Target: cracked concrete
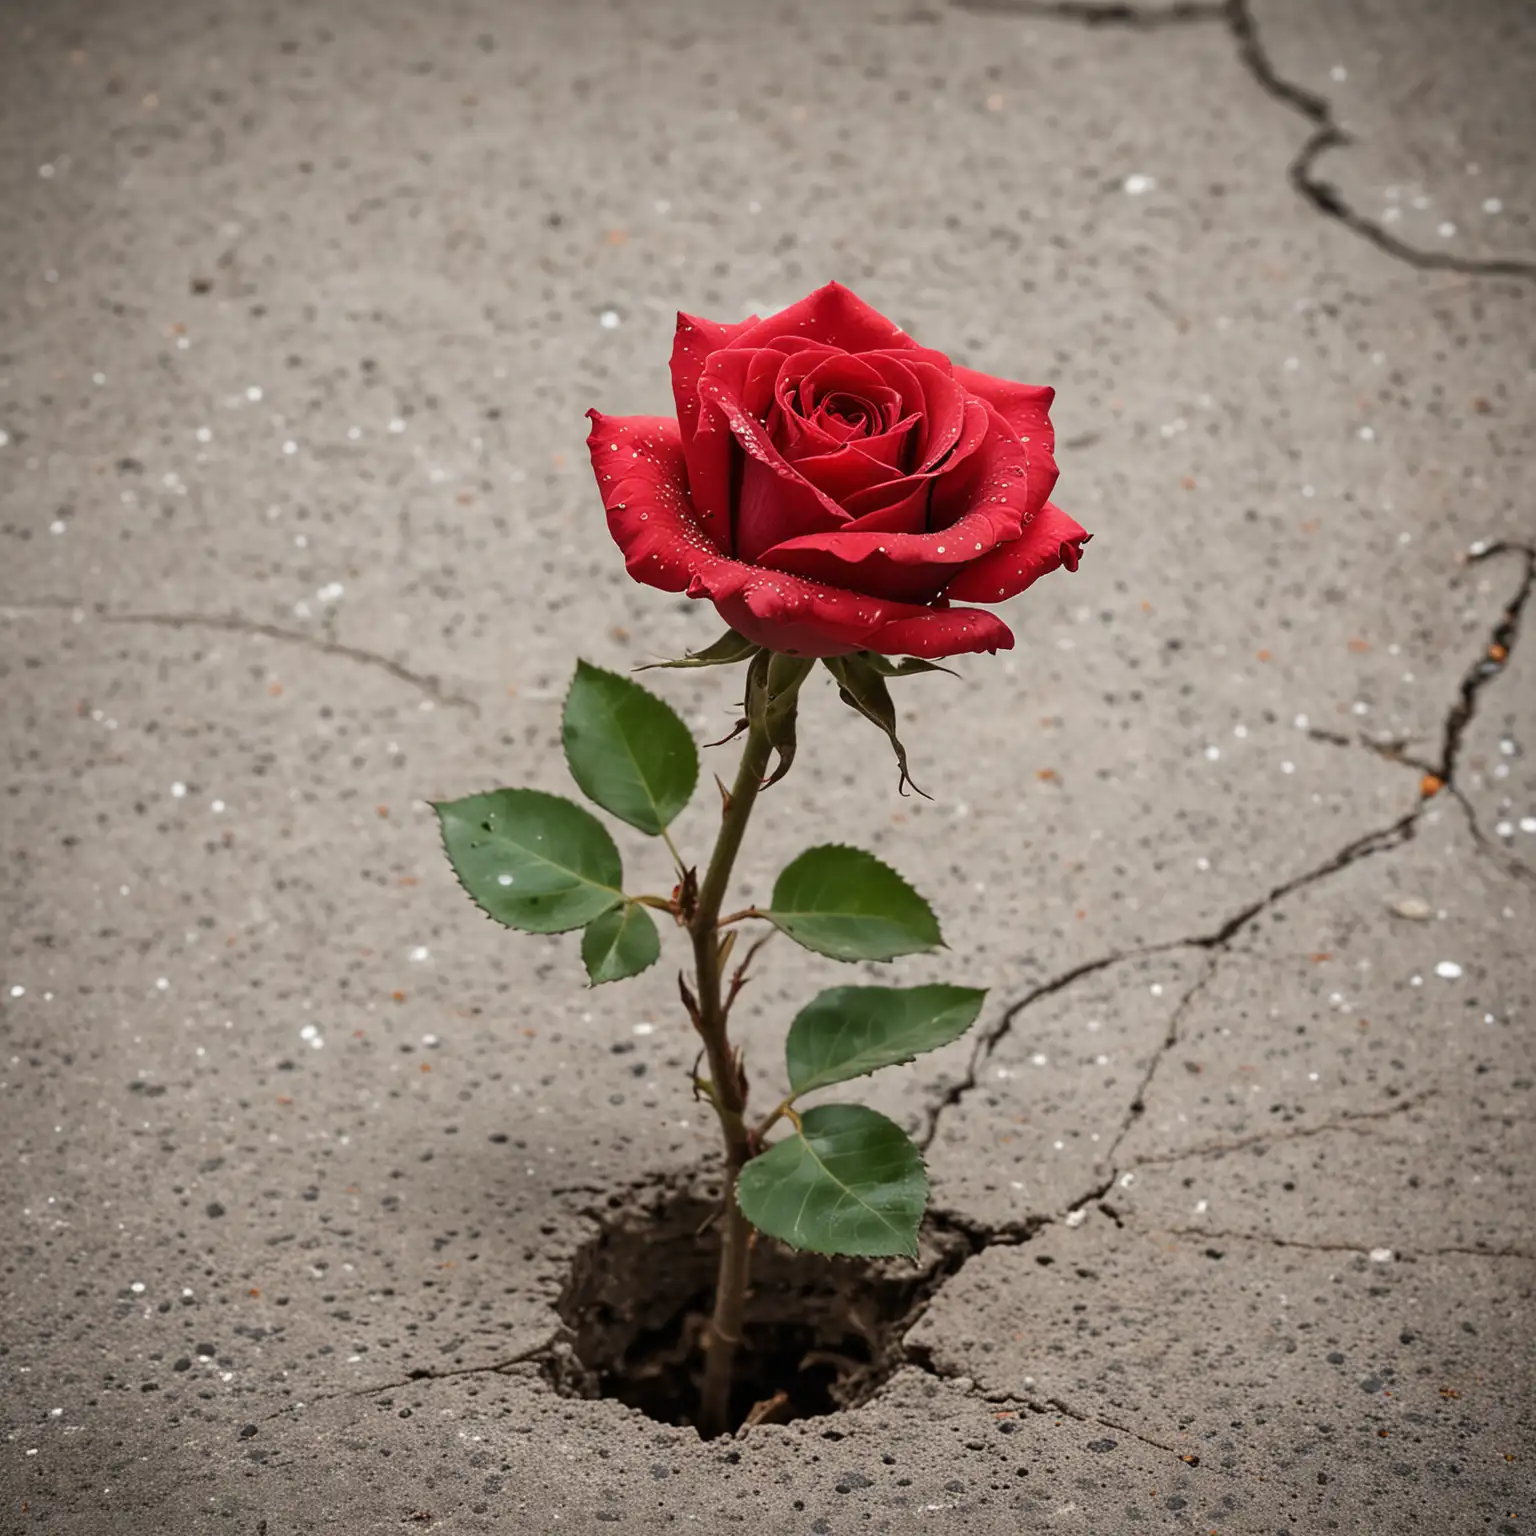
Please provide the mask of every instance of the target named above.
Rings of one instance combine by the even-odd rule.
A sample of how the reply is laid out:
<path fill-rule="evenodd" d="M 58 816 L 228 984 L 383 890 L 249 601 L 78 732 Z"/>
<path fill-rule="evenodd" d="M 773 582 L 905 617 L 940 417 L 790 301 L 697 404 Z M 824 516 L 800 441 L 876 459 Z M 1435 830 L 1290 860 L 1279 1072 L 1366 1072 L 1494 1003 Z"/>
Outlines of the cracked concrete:
<path fill-rule="evenodd" d="M 1260 29 L 1259 10 L 1281 25 L 1276 29 L 1307 72 L 1316 71 L 1318 50 L 1342 42 L 1381 76 L 1392 68 L 1383 68 L 1382 44 L 1395 45 L 1394 65 L 1422 58 L 1423 36 L 1402 48 L 1400 30 L 1386 20 L 1357 12 L 1344 20 L 1322 3 L 1280 8 L 1248 0 L 1131 5 L 1105 0 L 951 0 L 972 13 L 1051 20 L 1088 27 L 1121 27 L 1142 31 L 1198 25 L 1224 25 L 1255 84 L 1313 126 L 1286 171 L 1292 186 L 1319 214 L 1335 220 L 1394 259 L 1424 270 L 1536 279 L 1536 258 L 1491 254 L 1469 255 L 1445 246 L 1457 234 L 1497 247 L 1503 242 L 1490 231 L 1490 219 L 1505 212 L 1502 197 L 1484 197 L 1476 214 L 1464 189 L 1483 169 L 1475 160 L 1437 165 L 1441 208 L 1430 217 L 1431 202 L 1414 173 L 1446 149 L 1436 144 L 1428 156 L 1406 156 L 1408 186 L 1387 188 L 1385 208 L 1378 215 L 1365 212 L 1352 195 L 1361 178 L 1350 174 L 1346 188 L 1320 171 L 1319 163 L 1358 146 L 1359 133 L 1345 126 L 1330 94 L 1309 88 L 1281 70 Z M 1530 16 L 1523 8 L 1508 4 L 1494 26 L 1471 26 L 1460 8 L 1430 7 L 1418 18 L 1434 27 L 1442 51 L 1434 87 L 1450 94 L 1456 80 L 1476 82 L 1479 102 L 1494 101 L 1493 120 L 1477 124 L 1501 150 L 1510 135 L 1532 127 L 1529 109 L 1510 120 L 1499 115 L 1529 97 Z M 1396 115 L 1389 109 L 1373 127 L 1384 135 L 1411 139 L 1424 122 L 1420 113 Z M 1508 74 L 1508 85 L 1486 94 L 1486 77 L 1492 70 Z M 1350 79 L 1348 66 L 1335 62 L 1327 74 L 1336 87 Z M 1372 143 L 1373 169 L 1394 158 Z M 1407 238 L 1393 229 L 1405 216 L 1416 237 Z M 1445 212 L 1458 213 L 1471 227 L 1460 230 Z M 1430 78 L 1419 78 L 1412 94 L 1421 95 Z M 1516 214 L 1516 222 L 1528 236 L 1528 219 Z M 1367 98 L 1367 110 L 1380 104 Z"/>
<path fill-rule="evenodd" d="M 1529 363 L 1532 212 L 1528 13 L 1492 0 L 1466 7 L 994 1 L 766 9 L 625 4 L 204 7 L 17 5 L 0 68 L 0 577 L 7 882 L 0 996 L 9 1251 L 0 1265 L 0 1530 L 64 1532 L 702 1530 L 1514 1531 L 1530 1518 L 1532 931 L 1536 913 Z M 1097 535 L 1083 568 L 1014 605 L 1019 650 L 903 687 L 904 736 L 934 804 L 905 803 L 827 687 L 809 690 L 796 770 L 766 798 L 740 870 L 746 901 L 804 844 L 835 834 L 878 849 L 935 899 L 951 949 L 899 969 L 993 988 L 974 1036 L 862 1087 L 927 1146 L 937 1260 L 898 1373 L 865 1407 L 718 1442 L 549 1387 L 569 1348 L 554 1308 L 573 1257 L 613 1207 L 706 1177 L 714 1139 L 685 1087 L 692 1048 L 664 967 L 625 989 L 582 992 L 569 940 L 511 940 L 467 911 L 439 857 L 426 799 L 506 780 L 559 790 L 558 707 L 573 650 L 619 668 L 713 639 L 710 614 L 629 584 L 593 518 L 582 410 L 664 410 L 672 311 L 765 312 L 833 274 L 972 366 L 1057 383 L 1063 500 Z M 758 1096 L 774 1094 L 787 1014 L 846 971 L 775 943 L 740 1013 Z M 731 685 L 708 673 L 649 675 L 707 739 L 729 711 Z M 626 865 L 664 878 L 644 838 L 623 834 Z M 712 820 L 704 796 L 677 830 L 697 850 Z"/>
<path fill-rule="evenodd" d="M 1160 1512 L 1176 1513 L 1191 1529 L 1274 1530 L 1274 1485 L 1285 1488 L 1288 1518 L 1300 1530 L 1410 1527 L 1465 1529 L 1507 1521 L 1528 1495 L 1520 1453 L 1529 1432 L 1530 1360 L 1506 1356 L 1498 1342 L 1531 1305 L 1531 1267 L 1518 1261 L 1371 1257 L 1118 1228 L 1096 1217 L 1076 1231 L 1055 1227 L 1025 1248 L 994 1249 L 967 1267 L 935 1310 L 917 1327 L 942 1375 L 970 1379 L 983 1394 L 1007 1393 L 1062 1407 L 1090 1423 L 1163 1442 L 1186 1463 L 1168 1458 L 1151 1493 L 1127 1479 L 1127 1502 L 1112 1514 L 1126 1530 L 1148 1528 Z M 1107 1431 L 1097 1443 L 1107 1457 L 1120 1455 L 1126 1439 Z"/>

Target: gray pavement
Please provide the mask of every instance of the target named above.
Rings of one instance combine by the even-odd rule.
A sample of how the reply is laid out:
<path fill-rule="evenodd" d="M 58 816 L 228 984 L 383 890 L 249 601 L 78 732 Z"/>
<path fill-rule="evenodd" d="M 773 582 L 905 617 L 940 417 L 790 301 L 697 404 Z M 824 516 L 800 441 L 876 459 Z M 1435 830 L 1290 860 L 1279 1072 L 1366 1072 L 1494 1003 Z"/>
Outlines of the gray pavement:
<path fill-rule="evenodd" d="M 1531 11 L 1511 3 L 959 4 L 292 3 L 12 2 L 0 18 L 0 668 L 5 759 L 0 1141 L 7 1169 L 0 1284 L 0 1531 L 60 1533 L 394 1531 L 1520 1532 L 1536 1517 L 1536 1237 L 1531 1096 L 1536 1077 L 1536 698 L 1530 640 L 1535 214 Z M 693 1051 L 663 968 L 621 989 L 581 990 L 573 940 L 516 938 L 474 918 L 441 859 L 426 799 L 512 781 L 561 790 L 557 708 L 574 651 L 617 669 L 714 638 L 712 613 L 627 582 L 585 466 L 583 410 L 665 411 L 672 312 L 765 313 L 833 277 L 970 366 L 1057 385 L 1062 503 L 1096 534 L 1083 565 L 1010 605 L 1019 649 L 906 687 L 907 744 L 932 803 L 901 801 L 874 738 L 820 686 L 805 701 L 801 757 L 755 823 L 739 882 L 750 899 L 799 846 L 834 835 L 882 850 L 936 901 L 952 950 L 901 970 L 991 985 L 978 1032 L 869 1091 L 926 1143 L 936 1214 L 890 1351 L 891 1379 L 862 1407 L 710 1444 L 612 1400 L 586 1400 L 559 1306 L 574 1260 L 603 1232 L 697 1198 L 713 1137 L 683 1081 Z M 743 1018 L 767 1096 L 787 1011 L 839 970 L 780 949 Z M 710 673 L 650 675 L 702 734 L 728 722 L 731 684 Z M 704 796 L 678 833 L 696 851 L 711 833 Z"/>

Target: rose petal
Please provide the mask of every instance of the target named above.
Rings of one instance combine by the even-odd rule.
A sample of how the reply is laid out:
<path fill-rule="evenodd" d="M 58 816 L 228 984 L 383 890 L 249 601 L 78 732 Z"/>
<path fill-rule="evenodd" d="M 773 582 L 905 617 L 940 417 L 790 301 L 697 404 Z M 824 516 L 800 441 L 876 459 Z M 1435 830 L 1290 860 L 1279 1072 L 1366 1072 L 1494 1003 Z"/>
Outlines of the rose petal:
<path fill-rule="evenodd" d="M 774 387 L 774 405 L 769 414 L 768 423 L 772 440 L 787 453 L 798 444 L 801 434 L 812 429 L 798 410 L 797 393 L 801 379 L 822 360 L 842 354 L 834 349 L 799 338 L 782 338 L 767 349 L 781 359 Z M 818 446 L 808 451 L 823 451 L 818 440 Z"/>
<path fill-rule="evenodd" d="M 777 366 L 769 353 L 727 349 L 711 355 L 699 385 L 702 407 L 693 439 L 685 444 L 690 489 L 701 525 L 730 530 L 721 546 L 743 560 L 753 562 L 761 551 L 784 538 L 842 525 L 848 515 L 788 464 L 771 439 L 767 425 L 744 404 L 743 395 L 762 407 L 764 389 L 771 391 Z"/>
<path fill-rule="evenodd" d="M 848 531 L 921 534 L 928 529 L 928 507 L 934 481 L 930 474 L 893 481 L 884 493 L 894 499 L 872 511 L 862 511 L 844 526 Z M 858 493 L 852 500 L 860 506 L 878 500 L 881 492 Z"/>
<path fill-rule="evenodd" d="M 710 354 L 728 345 L 734 337 L 756 321 L 756 317 L 736 324 L 724 324 L 678 312 L 670 367 L 675 405 L 684 443 L 693 435 L 699 411 L 697 387 L 705 362 Z"/>
<path fill-rule="evenodd" d="M 930 364 L 914 364 L 910 371 L 921 392 L 921 405 L 917 408 L 925 428 L 917 448 L 917 466 L 921 471 L 935 468 L 957 451 L 972 430 L 974 411 L 970 404 L 971 398 L 948 373 Z"/>
<path fill-rule="evenodd" d="M 985 443 L 989 435 L 999 433 L 999 423 L 982 401 L 963 401 L 962 427 L 942 463 L 933 469 L 926 469 L 849 496 L 843 505 L 855 520 L 853 528 L 894 528 L 918 534 L 943 525 L 932 515 L 931 496 L 939 477 L 957 473 L 964 462 Z M 952 518 L 955 499 L 944 504 L 945 516 Z M 900 517 L 888 516 L 891 508 L 902 508 Z M 865 522 L 869 514 L 881 514 L 877 522 Z"/>
<path fill-rule="evenodd" d="M 732 549 L 738 560 L 757 565 L 762 552 L 786 539 L 839 527 L 846 519 L 821 492 L 786 465 L 783 471 L 752 455 L 739 455 L 741 459 L 732 534 Z"/>
<path fill-rule="evenodd" d="M 805 535 L 782 542 L 758 556 L 759 565 L 789 572 L 811 580 L 905 602 L 927 603 L 943 591 L 958 568 L 1017 538 L 1021 525 L 1018 511 L 1003 501 L 991 501 L 978 506 L 948 529 L 928 534 L 859 531 L 851 528 Z"/>
<path fill-rule="evenodd" d="M 859 358 L 845 353 L 833 353 L 802 376 L 797 387 L 797 402 L 801 416 L 810 418 L 819 403 L 836 394 L 848 394 L 884 408 L 880 414 L 882 427 L 890 425 L 898 418 L 901 402 L 899 392 L 889 386 L 879 372 Z"/>
<path fill-rule="evenodd" d="M 871 629 L 855 605 L 869 602 L 852 593 L 830 591 L 820 599 L 809 595 L 809 584 L 795 582 L 795 578 L 779 577 L 780 582 L 796 584 L 777 587 L 771 585 L 767 573 L 758 573 L 758 578 L 727 595 L 713 600 L 720 617 L 733 629 L 755 643 L 787 654 L 810 657 L 834 656 L 868 648 L 865 643 Z M 703 590 L 689 595 L 708 596 Z"/>
<path fill-rule="evenodd" d="M 994 613 L 974 608 L 928 608 L 911 617 L 894 620 L 872 636 L 863 648 L 887 655 L 908 655 L 926 660 L 973 652 L 1013 649 L 1014 639 L 1011 630 Z"/>
<path fill-rule="evenodd" d="M 727 562 L 696 520 L 689 495 L 686 465 L 678 423 L 670 418 L 635 417 L 615 418 L 588 411 L 593 426 L 587 443 L 611 534 L 624 553 L 627 572 L 638 581 L 668 591 L 684 591 L 699 572 Z"/>
<path fill-rule="evenodd" d="M 983 400 L 994 407 L 1017 435 L 1030 442 L 1042 442 L 1048 453 L 1054 453 L 1054 430 L 1048 416 L 1055 392 L 1051 387 L 1021 384 L 993 377 L 967 368 L 955 366 L 954 378 L 965 392 Z"/>
<path fill-rule="evenodd" d="M 755 568 L 721 555 L 697 524 L 688 500 L 685 462 L 677 423 L 669 418 L 612 418 L 591 410 L 590 454 L 613 537 L 623 551 L 630 576 L 646 584 L 712 601 L 728 624 L 757 643 L 807 656 L 835 655 L 866 648 L 868 637 L 900 621 L 921 618 L 927 610 L 805 581 L 788 574 Z"/>
<path fill-rule="evenodd" d="M 922 426 L 914 441 L 911 456 L 913 470 L 927 469 L 954 446 L 963 428 L 968 394 L 953 381 L 951 364 L 942 354 L 915 347 L 901 352 L 863 353 L 858 360 L 876 370 L 890 387 L 900 395 L 902 411 L 917 417 Z"/>
<path fill-rule="evenodd" d="M 887 430 L 874 436 L 857 440 L 856 445 L 859 451 L 887 467 L 897 474 L 904 473 L 919 422 L 916 416 L 902 417 Z"/>
<path fill-rule="evenodd" d="M 832 499 L 839 502 L 871 487 L 898 477 L 898 472 L 869 453 L 864 441 L 857 440 L 847 445 L 826 453 L 794 459 L 794 468 L 812 484 Z"/>
<path fill-rule="evenodd" d="M 1001 503 L 1012 508 L 1020 526 L 1044 505 L 1058 476 L 1054 459 L 1037 444 L 1026 443 L 1015 435 L 994 408 L 972 398 L 968 410 L 984 412 L 990 425 L 980 445 L 962 461 L 954 454 L 936 478 L 927 524 L 934 530 L 946 529 L 977 506 Z"/>
<path fill-rule="evenodd" d="M 1083 546 L 1091 536 L 1056 505 L 1047 503 L 1027 524 L 1018 538 L 987 554 L 962 570 L 946 589 L 946 596 L 967 601 L 1000 602 L 1026 589 L 1032 582 L 1063 565 L 1070 571 L 1077 568 Z"/>
<path fill-rule="evenodd" d="M 732 346 L 754 347 L 779 337 L 801 335 L 852 352 L 903 348 L 911 344 L 903 331 L 839 283 L 832 282 L 803 299 L 770 317 L 749 323 L 734 340 Z"/>
<path fill-rule="evenodd" d="M 805 656 L 838 655 L 869 647 L 870 636 L 883 633 L 895 625 L 922 619 L 930 610 L 922 606 L 886 600 L 731 561 L 718 561 L 702 571 L 689 588 L 689 596 L 711 598 L 724 621 L 749 639 L 780 651 Z"/>

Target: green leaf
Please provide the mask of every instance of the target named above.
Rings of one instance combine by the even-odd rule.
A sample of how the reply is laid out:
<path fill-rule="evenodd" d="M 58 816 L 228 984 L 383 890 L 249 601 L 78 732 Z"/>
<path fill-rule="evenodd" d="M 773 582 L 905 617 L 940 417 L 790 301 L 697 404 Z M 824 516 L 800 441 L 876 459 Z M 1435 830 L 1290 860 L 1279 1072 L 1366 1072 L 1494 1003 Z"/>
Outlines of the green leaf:
<path fill-rule="evenodd" d="M 622 906 L 611 910 L 594 919 L 585 929 L 581 945 L 582 958 L 593 985 L 624 979 L 644 971 L 658 959 L 660 954 L 660 938 L 654 921 L 648 911 L 637 902 L 627 902 Z"/>
<path fill-rule="evenodd" d="M 916 1237 L 927 1196 L 927 1177 L 919 1150 L 895 1123 L 865 1106 L 846 1104 L 816 1106 L 802 1115 L 800 1129 L 745 1165 L 738 1178 L 737 1199 L 743 1214 L 760 1230 L 798 1249 L 852 1256 L 904 1255 L 916 1259 L 918 1251 Z"/>
<path fill-rule="evenodd" d="M 643 832 L 658 836 L 685 806 L 692 794 L 698 778 L 698 753 L 687 726 L 667 704 L 633 681 L 579 661 L 565 704 L 562 730 L 567 760 L 578 785 L 596 803 Z"/>
<path fill-rule="evenodd" d="M 986 990 L 949 985 L 928 985 L 911 988 L 843 987 L 823 991 L 794 1018 L 786 1042 L 786 1058 L 790 1087 L 798 1095 L 903 1062 L 955 1040 L 974 1023 L 986 995 Z"/>
<path fill-rule="evenodd" d="M 655 668 L 692 668 L 733 664 L 751 657 L 759 648 L 756 644 L 729 628 L 721 638 L 701 651 L 688 653 L 682 658 L 646 664 L 635 670 L 647 670 Z"/>
<path fill-rule="evenodd" d="M 446 853 L 463 888 L 490 917 L 512 928 L 539 933 L 557 933 L 581 927 L 623 900 L 621 858 L 608 832 L 592 814 L 565 798 L 527 789 L 504 789 L 436 805 Z"/>
<path fill-rule="evenodd" d="M 898 874 L 866 851 L 839 845 L 822 845 L 803 852 L 782 871 L 775 885 L 770 909 L 763 914 L 791 939 L 809 949 L 839 960 L 882 960 L 943 946 L 941 932 L 930 906 Z"/>

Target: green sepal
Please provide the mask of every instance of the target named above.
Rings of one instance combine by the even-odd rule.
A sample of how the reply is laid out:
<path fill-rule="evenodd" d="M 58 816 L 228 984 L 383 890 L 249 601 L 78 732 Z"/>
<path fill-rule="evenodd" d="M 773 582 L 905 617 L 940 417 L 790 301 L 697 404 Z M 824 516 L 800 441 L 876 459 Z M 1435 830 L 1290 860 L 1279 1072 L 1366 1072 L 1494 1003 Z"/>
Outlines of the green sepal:
<path fill-rule="evenodd" d="M 788 772 L 796 754 L 798 698 L 801 685 L 814 668 L 815 660 L 764 650 L 755 657 L 748 672 L 746 710 L 749 724 L 765 733 L 770 744 L 778 754 L 778 762 L 772 774 L 764 783 L 764 789 L 776 783 Z"/>
<path fill-rule="evenodd" d="M 640 671 L 658 668 L 694 668 L 735 664 L 750 659 L 761 647 L 729 628 L 724 635 L 703 650 L 687 653 L 681 658 L 643 664 L 634 670 Z"/>
<path fill-rule="evenodd" d="M 853 654 L 860 660 L 866 663 L 884 677 L 903 677 L 932 672 L 939 672 L 954 677 L 960 677 L 954 670 L 920 658 L 912 657 L 905 658 L 898 662 L 877 652 L 862 651 Z"/>
<path fill-rule="evenodd" d="M 885 675 L 901 675 L 896 673 L 883 674 L 861 655 L 823 658 L 824 664 L 837 682 L 842 701 L 882 730 L 887 736 L 894 750 L 900 772 L 899 791 L 905 795 L 908 785 L 925 798 L 931 798 L 911 779 L 905 747 L 898 736 L 896 710 L 885 681 Z"/>

